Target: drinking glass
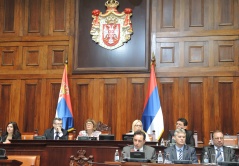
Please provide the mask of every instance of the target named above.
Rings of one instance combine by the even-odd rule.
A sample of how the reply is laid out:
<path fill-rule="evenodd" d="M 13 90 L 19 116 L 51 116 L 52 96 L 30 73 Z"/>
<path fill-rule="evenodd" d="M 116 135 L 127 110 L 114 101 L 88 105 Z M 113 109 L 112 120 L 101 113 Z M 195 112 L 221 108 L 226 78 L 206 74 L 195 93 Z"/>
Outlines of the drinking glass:
<path fill-rule="evenodd" d="M 211 154 L 211 163 L 212 165 L 216 165 L 216 155 L 215 154 Z"/>

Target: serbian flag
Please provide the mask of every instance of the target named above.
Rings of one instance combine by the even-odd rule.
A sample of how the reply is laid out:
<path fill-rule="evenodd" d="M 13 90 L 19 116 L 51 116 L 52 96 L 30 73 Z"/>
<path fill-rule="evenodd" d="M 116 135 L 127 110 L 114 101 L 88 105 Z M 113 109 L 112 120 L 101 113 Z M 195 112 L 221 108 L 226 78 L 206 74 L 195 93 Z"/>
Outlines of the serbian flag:
<path fill-rule="evenodd" d="M 63 126 L 62 126 L 64 129 L 69 131 L 69 130 L 73 129 L 73 116 L 71 103 L 70 96 L 68 80 L 67 75 L 67 66 L 66 64 L 64 69 L 61 86 L 59 94 L 58 104 L 57 106 L 56 113 L 55 117 L 57 118 L 61 118 L 63 122 Z"/>
<path fill-rule="evenodd" d="M 158 91 L 155 74 L 154 68 L 154 64 L 151 65 L 150 81 L 149 79 L 148 92 L 145 101 L 144 107 L 144 111 L 142 117 L 142 121 L 144 130 L 149 134 L 152 134 L 152 131 L 155 130 L 155 139 L 158 141 L 161 136 L 164 130 L 164 126 L 163 117 Z"/>

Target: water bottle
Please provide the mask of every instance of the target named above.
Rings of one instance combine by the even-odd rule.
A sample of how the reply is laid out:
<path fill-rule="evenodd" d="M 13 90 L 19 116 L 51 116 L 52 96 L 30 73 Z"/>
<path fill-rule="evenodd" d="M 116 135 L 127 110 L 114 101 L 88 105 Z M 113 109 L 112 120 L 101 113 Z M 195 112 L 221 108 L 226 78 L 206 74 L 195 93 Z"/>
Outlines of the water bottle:
<path fill-rule="evenodd" d="M 163 137 L 161 140 L 160 146 L 165 146 Z"/>
<path fill-rule="evenodd" d="M 208 164 L 209 162 L 209 158 L 207 153 L 206 151 L 203 157 L 203 162 L 204 164 Z"/>
<path fill-rule="evenodd" d="M 118 162 L 119 160 L 119 153 L 117 149 L 115 152 L 114 159 L 114 161 Z"/>
<path fill-rule="evenodd" d="M 163 163 L 163 156 L 161 152 L 162 151 L 159 151 L 158 156 L 158 163 Z"/>

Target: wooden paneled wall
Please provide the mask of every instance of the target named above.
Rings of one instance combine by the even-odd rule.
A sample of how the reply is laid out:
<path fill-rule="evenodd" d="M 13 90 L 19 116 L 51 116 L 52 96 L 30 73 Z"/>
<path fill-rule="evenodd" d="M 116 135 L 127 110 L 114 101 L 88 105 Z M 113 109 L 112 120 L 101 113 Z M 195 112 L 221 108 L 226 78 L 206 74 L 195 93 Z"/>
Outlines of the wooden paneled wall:
<path fill-rule="evenodd" d="M 72 75 L 72 59 L 74 52 L 74 35 L 77 30 L 74 23 L 75 15 L 75 6 L 76 0 L 0 0 L 0 116 L 0 126 L 5 130 L 6 124 L 10 121 L 17 121 L 22 132 L 28 132 L 38 129 L 41 135 L 46 128 L 51 127 L 57 103 L 65 59 L 68 58 L 69 64 L 68 74 L 75 127 L 78 131 L 83 129 L 84 122 L 88 117 L 112 126 L 112 132 L 119 141 L 121 134 L 128 132 L 131 128 L 132 120 L 141 119 L 149 77 L 149 73 L 134 74 L 130 73 L 119 74 L 115 73 L 105 74 L 78 74 Z M 180 117 L 186 117 L 189 122 L 188 128 L 197 131 L 201 143 L 207 144 L 209 140 L 209 132 L 216 129 L 220 129 L 229 134 L 234 134 L 238 133 L 239 123 L 237 119 L 239 115 L 239 46 L 238 36 L 239 20 L 239 0 L 151 0 L 151 26 L 151 49 L 155 52 L 157 65 L 156 70 L 157 81 L 164 118 L 165 131 L 162 137 L 167 138 L 167 130 L 175 128 L 175 122 Z"/>

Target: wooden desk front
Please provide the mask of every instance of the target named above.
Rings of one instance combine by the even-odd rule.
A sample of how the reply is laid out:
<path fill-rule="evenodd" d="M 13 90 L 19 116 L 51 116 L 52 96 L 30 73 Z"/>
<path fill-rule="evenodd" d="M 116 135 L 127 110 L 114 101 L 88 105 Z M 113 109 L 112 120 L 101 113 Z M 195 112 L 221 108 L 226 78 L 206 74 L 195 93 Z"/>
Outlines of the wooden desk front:
<path fill-rule="evenodd" d="M 40 162 L 41 166 L 55 165 L 60 166 L 64 166 L 69 165 L 70 157 L 72 155 L 77 155 L 77 151 L 81 149 L 86 150 L 86 158 L 90 155 L 94 155 L 94 162 L 104 163 L 106 161 L 112 161 L 114 158 L 115 149 L 119 149 L 119 153 L 124 146 L 130 145 L 133 143 L 129 141 L 88 141 L 66 140 L 13 140 L 11 144 L 0 144 L 2 148 L 6 149 L 7 155 L 40 155 Z M 163 151 L 165 147 L 156 146 L 156 142 L 147 142 L 146 144 L 156 148 L 157 152 L 159 150 Z M 197 155 L 201 155 L 201 148 L 196 148 Z M 237 149 L 235 153 L 239 154 Z"/>

